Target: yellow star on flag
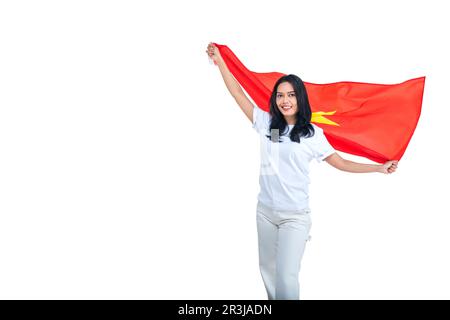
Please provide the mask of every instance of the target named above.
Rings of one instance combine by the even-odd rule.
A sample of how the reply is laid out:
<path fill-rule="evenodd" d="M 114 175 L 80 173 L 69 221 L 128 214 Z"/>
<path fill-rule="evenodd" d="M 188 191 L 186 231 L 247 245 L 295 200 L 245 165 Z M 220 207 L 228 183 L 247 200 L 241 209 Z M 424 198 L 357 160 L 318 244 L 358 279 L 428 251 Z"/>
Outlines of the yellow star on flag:
<path fill-rule="evenodd" d="M 328 115 L 332 115 L 337 111 L 328 112 L 324 112 L 321 111 L 317 112 L 313 112 L 312 115 L 311 122 L 326 124 L 338 126 L 340 125 L 332 121 L 325 117 L 323 116 Z"/>

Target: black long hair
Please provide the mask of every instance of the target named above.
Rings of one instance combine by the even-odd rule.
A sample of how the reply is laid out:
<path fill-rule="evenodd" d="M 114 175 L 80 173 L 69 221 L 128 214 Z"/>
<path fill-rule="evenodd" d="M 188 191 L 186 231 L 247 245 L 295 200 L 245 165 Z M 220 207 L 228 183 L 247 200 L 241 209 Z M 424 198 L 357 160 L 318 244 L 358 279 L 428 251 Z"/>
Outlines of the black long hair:
<path fill-rule="evenodd" d="M 293 74 L 289 74 L 278 79 L 274 86 L 270 99 L 270 113 L 271 117 L 270 130 L 278 129 L 279 135 L 280 136 L 287 133 L 288 129 L 287 123 L 283 115 L 278 108 L 276 103 L 277 89 L 280 84 L 284 82 L 288 82 L 293 86 L 295 93 L 297 102 L 298 110 L 296 114 L 296 122 L 290 133 L 290 137 L 291 141 L 299 143 L 302 136 L 307 138 L 313 136 L 315 132 L 314 128 L 311 123 L 311 118 L 312 114 L 305 85 L 299 77 Z M 271 140 L 271 134 L 266 136 Z M 280 138 L 277 142 L 281 142 Z"/>

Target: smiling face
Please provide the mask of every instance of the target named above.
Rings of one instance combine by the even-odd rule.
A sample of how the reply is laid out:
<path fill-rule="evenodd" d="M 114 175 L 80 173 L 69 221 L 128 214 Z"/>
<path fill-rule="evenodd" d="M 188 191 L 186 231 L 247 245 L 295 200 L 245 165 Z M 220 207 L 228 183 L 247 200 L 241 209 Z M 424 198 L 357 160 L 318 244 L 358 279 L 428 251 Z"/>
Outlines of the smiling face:
<path fill-rule="evenodd" d="M 276 96 L 276 103 L 278 108 L 286 120 L 288 124 L 295 124 L 296 120 L 296 115 L 298 111 L 297 101 L 296 94 L 292 85 L 288 82 L 284 82 L 278 85 Z"/>

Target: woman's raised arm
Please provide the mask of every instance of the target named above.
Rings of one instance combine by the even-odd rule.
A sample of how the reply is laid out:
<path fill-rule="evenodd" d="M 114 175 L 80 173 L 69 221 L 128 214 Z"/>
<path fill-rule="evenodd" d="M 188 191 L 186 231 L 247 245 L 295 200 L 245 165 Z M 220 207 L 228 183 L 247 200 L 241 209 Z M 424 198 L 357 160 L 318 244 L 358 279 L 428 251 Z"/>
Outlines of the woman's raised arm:
<path fill-rule="evenodd" d="M 235 79 L 229 70 L 224 61 L 221 55 L 219 50 L 213 43 L 209 43 L 206 52 L 211 59 L 216 63 L 220 71 L 226 86 L 229 91 L 239 106 L 247 117 L 252 123 L 253 119 L 253 110 L 254 106 L 252 102 L 247 97 L 239 84 Z"/>

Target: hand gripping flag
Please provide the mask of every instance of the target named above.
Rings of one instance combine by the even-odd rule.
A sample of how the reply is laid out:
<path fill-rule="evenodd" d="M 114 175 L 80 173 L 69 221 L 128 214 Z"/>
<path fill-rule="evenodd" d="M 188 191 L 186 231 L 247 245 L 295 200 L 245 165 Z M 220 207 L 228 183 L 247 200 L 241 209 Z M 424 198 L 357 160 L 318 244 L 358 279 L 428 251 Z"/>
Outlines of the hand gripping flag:
<path fill-rule="evenodd" d="M 420 115 L 425 81 L 425 77 L 420 77 L 397 84 L 377 84 L 346 81 L 326 84 L 305 83 L 312 112 L 312 122 L 323 129 L 325 135 L 330 143 L 335 149 L 351 154 L 364 157 L 379 163 L 383 163 L 389 160 L 400 160 L 404 153 L 417 125 Z M 284 74 L 277 72 L 259 73 L 248 70 L 227 46 L 214 43 L 218 48 L 229 70 L 260 109 L 269 112 L 269 99 L 275 83 Z"/>

